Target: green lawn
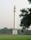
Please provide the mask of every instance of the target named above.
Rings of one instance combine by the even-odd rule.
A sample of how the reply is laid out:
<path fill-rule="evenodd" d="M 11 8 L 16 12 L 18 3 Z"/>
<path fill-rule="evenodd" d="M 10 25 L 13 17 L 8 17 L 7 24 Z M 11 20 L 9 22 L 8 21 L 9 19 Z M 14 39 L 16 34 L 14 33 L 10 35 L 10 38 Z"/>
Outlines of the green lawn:
<path fill-rule="evenodd" d="M 0 40 L 31 40 L 31 35 L 15 35 L 17 36 L 11 35 L 0 35 Z"/>

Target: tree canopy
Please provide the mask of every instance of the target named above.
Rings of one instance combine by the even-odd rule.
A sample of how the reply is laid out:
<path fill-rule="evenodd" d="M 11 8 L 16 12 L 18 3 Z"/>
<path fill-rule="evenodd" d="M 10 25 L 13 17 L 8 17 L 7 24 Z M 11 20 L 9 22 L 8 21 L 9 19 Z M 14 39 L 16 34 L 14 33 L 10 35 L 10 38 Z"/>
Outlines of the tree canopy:
<path fill-rule="evenodd" d="M 20 13 L 20 17 L 23 16 L 22 20 L 21 21 L 20 26 L 24 26 L 23 27 L 22 32 L 23 30 L 23 29 L 28 28 L 29 28 L 29 27 L 31 24 L 31 8 L 28 8 L 28 11 L 24 9 L 20 10 L 22 13 L 21 15 Z"/>
<path fill-rule="evenodd" d="M 29 1 L 30 4 L 31 2 L 31 0 L 27 0 Z"/>

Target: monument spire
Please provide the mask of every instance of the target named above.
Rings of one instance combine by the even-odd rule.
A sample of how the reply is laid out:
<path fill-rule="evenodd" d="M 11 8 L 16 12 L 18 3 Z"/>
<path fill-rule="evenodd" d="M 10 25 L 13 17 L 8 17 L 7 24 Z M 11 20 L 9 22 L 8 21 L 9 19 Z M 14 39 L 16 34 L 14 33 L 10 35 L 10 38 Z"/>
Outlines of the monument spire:
<path fill-rule="evenodd" d="M 15 28 L 15 16 L 16 8 L 14 4 L 14 6 L 14 30 Z"/>

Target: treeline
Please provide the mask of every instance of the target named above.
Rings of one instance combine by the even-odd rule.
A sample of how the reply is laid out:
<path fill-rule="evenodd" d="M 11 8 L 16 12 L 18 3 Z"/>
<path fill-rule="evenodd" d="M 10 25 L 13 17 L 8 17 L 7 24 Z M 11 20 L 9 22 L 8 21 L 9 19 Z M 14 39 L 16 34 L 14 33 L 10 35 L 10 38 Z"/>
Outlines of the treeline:
<path fill-rule="evenodd" d="M 31 35 L 31 30 L 26 30 L 23 32 L 20 31 L 22 30 L 18 30 L 18 34 L 21 35 Z"/>
<path fill-rule="evenodd" d="M 5 27 L 6 28 L 0 29 L 0 34 L 12 34 L 12 29 L 9 29 Z"/>
<path fill-rule="evenodd" d="M 11 34 L 12 36 L 12 33 L 13 29 L 9 29 L 5 27 L 6 28 L 0 29 L 0 34 Z M 31 35 L 31 30 L 26 30 L 23 32 L 21 32 L 21 29 L 19 29 L 17 31 L 19 36 L 20 35 Z"/>

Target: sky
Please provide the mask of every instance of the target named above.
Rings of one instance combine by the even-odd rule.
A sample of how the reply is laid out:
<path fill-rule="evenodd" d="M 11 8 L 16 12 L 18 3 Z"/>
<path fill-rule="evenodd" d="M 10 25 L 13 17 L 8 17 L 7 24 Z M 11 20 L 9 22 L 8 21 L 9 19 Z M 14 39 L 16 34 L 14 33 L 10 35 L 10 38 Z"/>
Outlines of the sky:
<path fill-rule="evenodd" d="M 15 17 L 15 28 L 20 28 L 19 23 L 20 25 L 20 20 L 19 16 L 20 12 L 21 14 L 20 9 L 25 8 L 30 8 L 31 6 L 29 6 L 29 4 L 27 0 L 0 0 L 0 29 L 5 27 L 10 28 L 14 28 L 13 23 L 14 25 L 14 4 L 16 8 Z M 31 5 L 31 4 L 30 3 L 30 5 Z"/>

